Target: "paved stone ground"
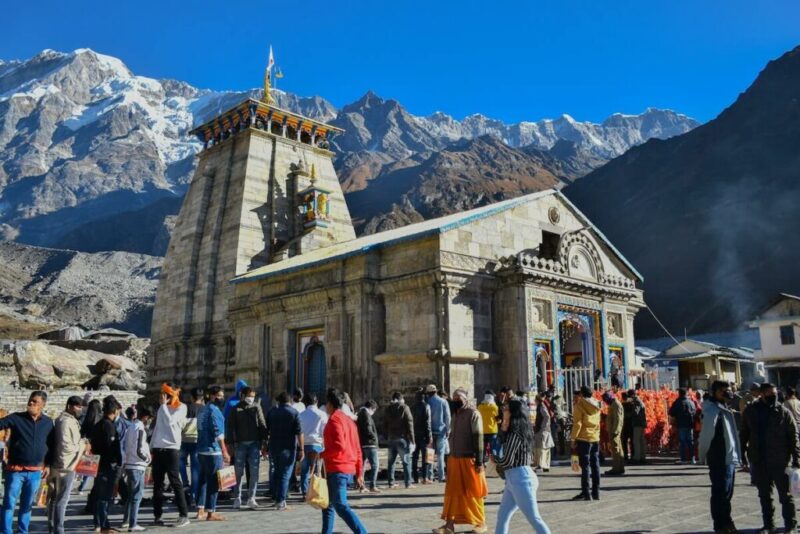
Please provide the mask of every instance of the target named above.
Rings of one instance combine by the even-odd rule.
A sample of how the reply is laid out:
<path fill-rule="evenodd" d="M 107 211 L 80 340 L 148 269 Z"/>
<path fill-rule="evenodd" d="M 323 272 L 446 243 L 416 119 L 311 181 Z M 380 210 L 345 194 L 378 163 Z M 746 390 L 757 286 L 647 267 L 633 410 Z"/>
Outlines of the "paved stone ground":
<path fill-rule="evenodd" d="M 603 478 L 600 502 L 570 502 L 570 498 L 578 492 L 579 480 L 566 466 L 553 468 L 550 473 L 541 475 L 538 496 L 541 513 L 554 534 L 591 533 L 615 534 L 652 532 L 675 533 L 712 532 L 709 510 L 709 481 L 706 467 L 673 465 L 672 459 L 653 459 L 650 465 L 629 467 L 626 477 Z M 443 485 L 438 484 L 407 490 L 385 490 L 379 496 L 352 494 L 349 499 L 370 533 L 427 533 L 442 522 L 438 519 L 443 498 Z M 229 520 L 224 523 L 193 523 L 183 532 L 216 533 L 223 531 L 246 533 L 318 533 L 321 527 L 320 513 L 300 502 L 298 495 L 288 512 L 277 512 L 269 509 L 232 511 L 228 500 L 219 509 Z M 750 486 L 747 475 L 738 473 L 733 505 L 735 523 L 745 532 L 754 532 L 761 524 L 759 508 L 755 488 Z M 71 504 L 67 532 L 87 532 L 91 530 L 91 518 L 80 514 L 85 498 L 76 496 Z M 500 479 L 490 478 L 490 494 L 486 506 L 488 524 L 493 530 L 503 484 Z M 511 533 L 531 533 L 532 529 L 518 512 L 512 523 Z M 32 532 L 47 531 L 43 510 L 36 509 Z M 151 527 L 152 513 L 149 505 L 143 505 L 141 525 Z M 118 526 L 121 521 L 121 509 L 114 507 L 111 524 Z M 350 532 L 341 520 L 337 518 L 336 532 Z M 176 518 L 173 507 L 165 516 L 170 521 Z M 170 532 L 165 528 L 147 528 L 153 532 Z M 462 526 L 457 532 L 466 532 L 470 528 Z M 267 471 L 262 463 L 262 473 Z M 780 525 L 779 512 L 776 518 Z"/>

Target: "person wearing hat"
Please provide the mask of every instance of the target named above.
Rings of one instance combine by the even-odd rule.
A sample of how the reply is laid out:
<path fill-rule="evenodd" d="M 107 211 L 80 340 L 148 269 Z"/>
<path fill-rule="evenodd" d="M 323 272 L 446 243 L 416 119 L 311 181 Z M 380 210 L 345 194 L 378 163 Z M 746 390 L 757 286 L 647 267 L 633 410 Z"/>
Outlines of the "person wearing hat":
<path fill-rule="evenodd" d="M 612 455 L 612 468 L 604 473 L 607 476 L 620 476 L 624 474 L 625 470 L 625 466 L 621 440 L 624 417 L 624 410 L 622 404 L 614 393 L 610 391 L 606 391 L 603 395 L 603 400 L 608 407 L 606 422 L 610 448 Z"/>
<path fill-rule="evenodd" d="M 456 408 L 452 421 L 452 431 L 449 438 L 450 454 L 447 461 L 447 478 L 443 508 L 441 516 L 445 524 L 433 530 L 433 534 L 453 534 L 456 524 L 474 525 L 473 531 L 479 533 L 487 532 L 484 501 L 488 494 L 488 488 L 484 470 L 483 426 L 480 413 L 470 403 L 466 390 L 459 388 L 454 391 L 453 398 Z"/>
<path fill-rule="evenodd" d="M 450 431 L 451 417 L 451 413 L 448 402 L 437 394 L 437 386 L 433 384 L 426 387 L 426 394 L 430 408 L 431 416 L 431 428 L 433 439 L 433 446 L 435 451 L 438 479 L 441 483 L 446 481 L 445 462 L 445 456 L 448 436 Z M 428 480 L 433 480 L 433 464 L 428 464 Z"/>

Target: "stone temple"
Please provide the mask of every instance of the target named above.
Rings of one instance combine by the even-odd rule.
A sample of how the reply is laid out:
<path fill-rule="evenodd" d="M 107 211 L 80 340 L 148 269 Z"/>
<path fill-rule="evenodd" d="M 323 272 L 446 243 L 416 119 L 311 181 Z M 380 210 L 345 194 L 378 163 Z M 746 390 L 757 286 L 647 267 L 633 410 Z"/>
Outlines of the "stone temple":
<path fill-rule="evenodd" d="M 241 377 L 269 395 L 299 387 L 321 394 L 328 387 L 342 387 L 357 402 L 433 383 L 450 390 L 463 385 L 476 393 L 506 384 L 524 392 L 574 383 L 569 369 L 586 369 L 595 381 L 627 383 L 635 370 L 633 317 L 644 304 L 640 275 L 575 206 L 556 190 L 547 190 L 357 239 L 334 168 L 330 140 L 342 130 L 276 107 L 268 98 L 244 101 L 193 131 L 206 143 L 176 223 L 162 271 L 153 319 L 149 380 L 152 387 L 167 379 L 185 385 L 228 384 Z"/>

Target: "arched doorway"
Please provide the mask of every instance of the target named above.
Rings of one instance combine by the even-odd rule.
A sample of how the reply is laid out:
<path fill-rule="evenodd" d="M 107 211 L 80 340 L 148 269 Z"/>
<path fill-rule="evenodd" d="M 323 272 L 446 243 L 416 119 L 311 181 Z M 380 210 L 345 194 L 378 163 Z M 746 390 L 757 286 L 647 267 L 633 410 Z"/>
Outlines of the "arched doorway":
<path fill-rule="evenodd" d="M 305 388 L 306 392 L 316 394 L 319 400 L 324 399 L 327 389 L 327 365 L 324 344 L 315 336 L 311 340 L 304 350 L 305 376 Z"/>

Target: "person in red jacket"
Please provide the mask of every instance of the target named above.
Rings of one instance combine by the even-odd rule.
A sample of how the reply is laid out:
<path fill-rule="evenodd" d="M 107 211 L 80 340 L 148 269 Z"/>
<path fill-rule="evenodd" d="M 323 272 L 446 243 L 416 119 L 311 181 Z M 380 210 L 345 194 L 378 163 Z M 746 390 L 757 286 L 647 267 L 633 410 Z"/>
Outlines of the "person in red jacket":
<path fill-rule="evenodd" d="M 323 522 L 322 534 L 332 534 L 335 520 L 334 512 L 340 516 L 355 534 L 367 534 L 367 531 L 356 514 L 350 507 L 347 500 L 347 489 L 355 477 L 360 488 L 364 485 L 362 459 L 357 427 L 351 418 L 344 414 L 341 409 L 344 403 L 344 397 L 338 390 L 330 389 L 327 394 L 326 405 L 329 418 L 323 432 L 324 449 L 321 454 L 327 473 L 327 482 L 330 504 L 322 513 Z"/>

